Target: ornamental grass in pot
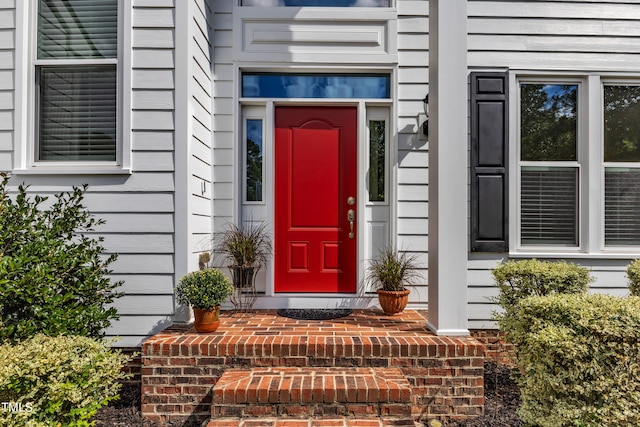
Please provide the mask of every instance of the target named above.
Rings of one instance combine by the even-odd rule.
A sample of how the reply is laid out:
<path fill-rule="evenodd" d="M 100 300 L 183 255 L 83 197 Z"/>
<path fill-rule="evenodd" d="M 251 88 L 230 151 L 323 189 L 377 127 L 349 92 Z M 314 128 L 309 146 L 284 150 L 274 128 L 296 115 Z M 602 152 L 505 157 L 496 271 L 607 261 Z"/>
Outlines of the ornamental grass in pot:
<path fill-rule="evenodd" d="M 377 257 L 371 260 L 367 271 L 366 280 L 376 288 L 380 305 L 386 315 L 392 315 L 400 313 L 407 307 L 410 290 L 405 287 L 412 284 L 419 275 L 417 259 L 416 255 L 410 255 L 405 252 L 400 252 L 396 249 L 392 247 L 386 247 L 378 253 Z"/>
<path fill-rule="evenodd" d="M 234 286 L 238 288 L 244 288 L 252 286 L 255 275 L 260 268 L 266 264 L 268 257 L 272 251 L 271 237 L 266 230 L 266 224 L 263 223 L 259 224 L 248 223 L 241 226 L 234 224 L 229 224 L 226 229 L 216 235 L 214 243 L 214 253 L 223 257 L 227 263 L 227 265 L 232 274 Z"/>
<path fill-rule="evenodd" d="M 195 320 L 194 325 L 197 332 L 214 332 L 219 326 L 219 321 L 220 305 L 233 294 L 233 287 L 229 279 L 220 271 L 214 268 L 207 268 L 189 273 L 181 278 L 175 290 L 178 303 L 184 305 L 189 305 L 193 308 Z"/>

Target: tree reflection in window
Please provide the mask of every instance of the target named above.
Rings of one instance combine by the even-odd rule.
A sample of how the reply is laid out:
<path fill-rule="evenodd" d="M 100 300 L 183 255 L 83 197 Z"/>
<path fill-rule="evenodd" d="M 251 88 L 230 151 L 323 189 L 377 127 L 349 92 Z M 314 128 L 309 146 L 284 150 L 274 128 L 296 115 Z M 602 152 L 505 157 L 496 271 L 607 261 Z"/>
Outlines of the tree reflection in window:
<path fill-rule="evenodd" d="M 246 121 L 246 175 L 246 201 L 263 201 L 262 189 L 263 185 L 263 131 L 262 120 L 258 119 L 250 119 Z"/>
<path fill-rule="evenodd" d="M 606 85 L 604 89 L 604 161 L 609 162 L 640 162 L 640 86 Z"/>
<path fill-rule="evenodd" d="M 370 154 L 369 177 L 369 201 L 385 201 L 385 157 L 386 149 L 385 145 L 386 125 L 385 121 L 373 120 L 369 122 L 369 138 Z"/>
<path fill-rule="evenodd" d="M 312 6 L 319 7 L 389 7 L 389 0 L 242 0 L 242 6 L 276 7 L 281 7 L 285 6 L 296 7 Z"/>
<path fill-rule="evenodd" d="M 521 161 L 577 161 L 577 98 L 578 86 L 566 84 L 532 84 L 526 83 L 520 85 L 521 105 Z"/>

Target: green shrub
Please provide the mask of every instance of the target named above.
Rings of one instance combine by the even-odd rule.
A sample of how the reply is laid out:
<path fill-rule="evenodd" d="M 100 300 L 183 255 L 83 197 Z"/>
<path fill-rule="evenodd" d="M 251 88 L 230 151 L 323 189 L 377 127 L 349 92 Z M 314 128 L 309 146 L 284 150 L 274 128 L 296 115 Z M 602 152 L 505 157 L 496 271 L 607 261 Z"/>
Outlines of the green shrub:
<path fill-rule="evenodd" d="M 93 424 L 89 421 L 100 407 L 117 398 L 120 385 L 118 381 L 127 377 L 122 371 L 122 367 L 129 361 L 129 357 L 111 350 L 108 342 L 86 337 L 68 336 L 50 337 L 40 334 L 14 345 L 9 343 L 0 345 L 0 402 L 6 405 L 11 404 L 13 409 L 0 408 L 0 427 L 49 426 L 88 426 Z"/>
<path fill-rule="evenodd" d="M 52 336 L 66 334 L 101 337 L 113 318 L 117 319 L 117 311 L 110 305 L 118 295 L 112 291 L 122 283 L 111 283 L 107 275 L 111 272 L 106 268 L 116 259 L 115 255 L 105 256 L 101 238 L 93 238 L 85 234 L 104 222 L 93 218 L 81 203 L 87 187 L 74 188 L 72 192 L 58 194 L 48 208 L 41 207 L 48 198 L 37 196 L 30 198 L 24 186 L 20 186 L 15 197 L 9 197 L 7 186 L 8 180 L 5 176 L 0 183 L 0 320 L 0 342 L 8 339 L 14 342 L 41 333 Z"/>
<path fill-rule="evenodd" d="M 513 315 L 506 318 L 502 326 L 508 340 L 519 348 L 517 364 L 523 374 L 517 379 L 521 392 L 521 406 L 518 412 L 525 423 L 543 427 L 588 426 L 596 427 L 640 425 L 640 326 L 640 297 L 618 298 L 605 295 L 577 294 L 571 295 L 554 295 L 525 298 L 513 310 Z"/>
<path fill-rule="evenodd" d="M 183 276 L 175 290 L 177 300 L 179 304 L 186 305 L 190 305 L 195 308 L 208 310 L 214 308 L 219 305 L 232 295 L 234 290 L 232 283 L 224 274 L 217 269 L 213 268 L 193 271 Z"/>
<path fill-rule="evenodd" d="M 587 291 L 589 283 L 594 280 L 587 268 L 572 263 L 541 261 L 534 259 L 526 260 L 510 261 L 501 264 L 491 272 L 500 291 L 498 297 L 493 300 L 505 310 L 505 314 L 496 314 L 495 317 L 498 322 L 521 300 L 529 296 L 541 296 L 561 293 L 565 294 L 582 293 Z"/>
<path fill-rule="evenodd" d="M 628 266 L 626 271 L 629 282 L 629 287 L 632 295 L 636 296 L 640 296 L 640 258 L 631 262 Z"/>

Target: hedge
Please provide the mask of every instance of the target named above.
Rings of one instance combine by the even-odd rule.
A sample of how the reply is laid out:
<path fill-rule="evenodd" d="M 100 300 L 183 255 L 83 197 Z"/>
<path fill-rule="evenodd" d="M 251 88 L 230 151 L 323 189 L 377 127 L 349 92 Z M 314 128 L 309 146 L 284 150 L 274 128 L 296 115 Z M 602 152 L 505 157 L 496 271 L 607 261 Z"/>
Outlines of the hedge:
<path fill-rule="evenodd" d="M 636 296 L 640 296 L 640 258 L 631 262 L 627 267 L 626 273 L 629 280 L 629 288 L 632 295 Z"/>
<path fill-rule="evenodd" d="M 562 262 L 541 261 L 535 259 L 513 260 L 501 264 L 492 271 L 495 282 L 499 290 L 499 296 L 492 300 L 504 309 L 504 313 L 493 313 L 499 325 L 502 318 L 521 300 L 529 296 L 540 296 L 561 293 L 583 293 L 587 291 L 589 285 L 594 279 L 587 268 L 572 263 Z"/>
<path fill-rule="evenodd" d="M 3 405 L 0 409 L 0 427 L 26 427 L 63 426 L 80 427 L 92 425 L 90 420 L 100 407 L 104 406 L 118 397 L 118 392 L 121 385 L 118 381 L 129 377 L 122 372 L 122 368 L 131 358 L 109 348 L 110 343 L 102 340 L 85 337 L 73 336 L 50 337 L 40 334 L 16 344 L 6 343 L 0 346 L 0 401 Z"/>
<path fill-rule="evenodd" d="M 521 406 L 518 412 L 525 423 L 545 427 L 584 426 L 596 427 L 640 425 L 640 326 L 640 297 L 621 298 L 605 295 L 579 294 L 556 294 L 545 296 L 526 297 L 515 306 L 511 315 L 504 318 L 501 325 L 508 341 L 516 345 L 518 349 L 517 364 L 523 374 L 517 379 L 521 392 Z"/>

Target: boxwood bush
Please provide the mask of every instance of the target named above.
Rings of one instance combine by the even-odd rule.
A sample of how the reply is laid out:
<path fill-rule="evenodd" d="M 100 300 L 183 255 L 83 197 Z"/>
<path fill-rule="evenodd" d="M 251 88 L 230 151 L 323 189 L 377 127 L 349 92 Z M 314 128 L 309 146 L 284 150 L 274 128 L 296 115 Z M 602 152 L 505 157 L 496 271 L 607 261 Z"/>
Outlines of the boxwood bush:
<path fill-rule="evenodd" d="M 0 407 L 0 427 L 22 427 L 67 426 L 78 427 L 92 425 L 90 419 L 98 409 L 117 397 L 120 386 L 119 380 L 129 377 L 122 372 L 122 367 L 129 361 L 130 357 L 110 349 L 108 342 L 87 337 L 69 336 L 50 337 L 40 334 L 16 344 L 6 343 L 0 345 L 0 401 L 6 407 Z"/>
<path fill-rule="evenodd" d="M 517 364 L 523 374 L 518 380 L 521 391 L 521 406 L 518 412 L 525 423 L 543 427 L 586 426 L 599 427 L 640 425 L 640 330 L 640 297 L 619 298 L 605 295 L 581 294 L 556 294 L 545 296 L 536 296 L 525 298 L 514 307 L 512 315 L 503 319 L 502 326 L 508 340 L 518 347 Z"/>
<path fill-rule="evenodd" d="M 521 300 L 529 296 L 541 296 L 562 293 L 566 294 L 583 293 L 587 291 L 589 285 L 594 279 L 587 268 L 572 263 L 562 262 L 541 261 L 534 259 L 512 260 L 501 264 L 492 271 L 499 294 L 493 301 L 504 309 L 504 313 L 495 313 L 494 317 L 499 322 L 504 316 L 508 316 L 511 309 Z"/>
<path fill-rule="evenodd" d="M 640 258 L 631 262 L 627 267 L 626 273 L 629 280 L 629 287 L 632 295 L 636 296 L 640 296 Z"/>
<path fill-rule="evenodd" d="M 10 195 L 7 187 L 8 178 L 0 177 L 0 320 L 0 342 L 7 340 L 14 342 L 42 333 L 52 336 L 67 334 L 101 337 L 112 320 L 117 318 L 117 313 L 111 303 L 120 295 L 113 290 L 122 283 L 110 281 L 108 266 L 116 259 L 116 255 L 107 256 L 101 244 L 103 238 L 91 236 L 91 231 L 104 222 L 93 217 L 82 204 L 86 186 L 56 195 L 55 200 L 47 201 L 46 197 L 28 195 L 26 187 L 20 186 L 15 194 Z"/>

